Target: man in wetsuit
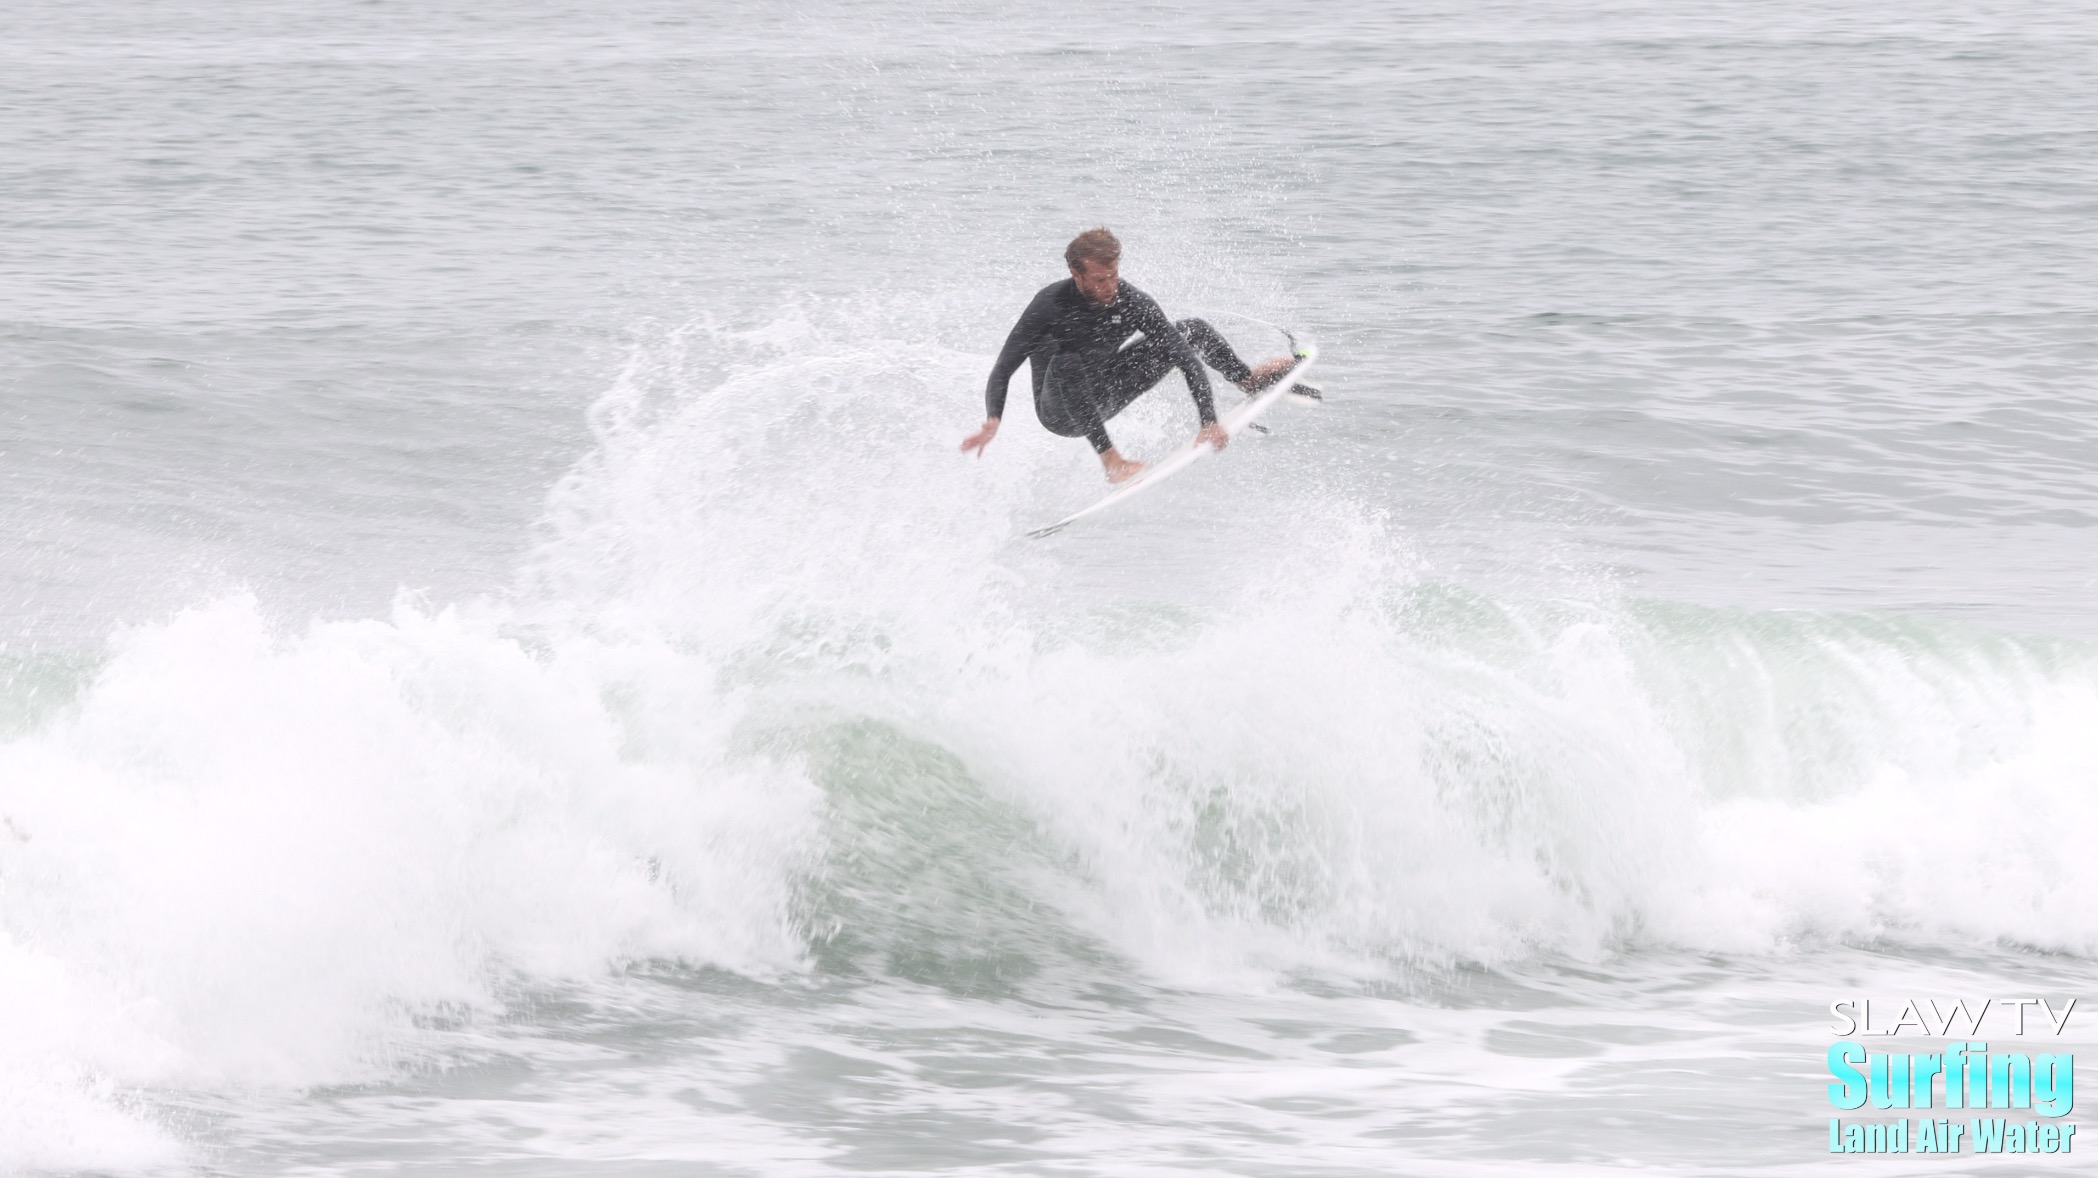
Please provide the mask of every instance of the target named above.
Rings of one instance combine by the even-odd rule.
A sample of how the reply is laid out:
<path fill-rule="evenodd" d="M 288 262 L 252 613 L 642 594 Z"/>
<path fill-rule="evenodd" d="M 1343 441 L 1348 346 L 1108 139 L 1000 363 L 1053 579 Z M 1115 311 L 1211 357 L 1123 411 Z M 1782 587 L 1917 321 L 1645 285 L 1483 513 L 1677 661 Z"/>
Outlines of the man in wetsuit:
<path fill-rule="evenodd" d="M 1071 278 L 1051 284 L 1036 295 L 1013 328 L 990 374 L 985 397 L 987 417 L 980 429 L 962 443 L 962 452 L 982 452 L 998 431 L 1010 380 L 1022 361 L 1030 361 L 1037 418 L 1056 435 L 1089 439 L 1111 483 L 1121 483 L 1141 472 L 1144 464 L 1119 455 L 1104 424 L 1177 367 L 1184 373 L 1202 425 L 1195 440 L 1221 450 L 1230 440 L 1217 419 L 1203 361 L 1249 392 L 1267 387 L 1287 373 L 1294 362 L 1284 357 L 1250 369 L 1206 322 L 1192 318 L 1170 323 L 1152 298 L 1118 277 L 1120 242 L 1103 226 L 1078 235 L 1064 251 Z"/>

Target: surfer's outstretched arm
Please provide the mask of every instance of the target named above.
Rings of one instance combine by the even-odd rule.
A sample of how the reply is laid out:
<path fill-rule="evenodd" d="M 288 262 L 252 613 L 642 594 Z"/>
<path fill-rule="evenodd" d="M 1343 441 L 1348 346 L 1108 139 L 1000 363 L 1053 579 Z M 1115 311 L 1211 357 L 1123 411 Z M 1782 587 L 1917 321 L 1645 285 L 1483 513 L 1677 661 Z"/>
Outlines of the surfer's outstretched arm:
<path fill-rule="evenodd" d="M 1053 286 L 1038 293 L 1012 328 L 987 380 L 985 392 L 986 419 L 980 429 L 962 442 L 962 451 L 981 453 L 997 433 L 1012 376 L 1042 343 L 1044 335 L 1054 316 Z"/>

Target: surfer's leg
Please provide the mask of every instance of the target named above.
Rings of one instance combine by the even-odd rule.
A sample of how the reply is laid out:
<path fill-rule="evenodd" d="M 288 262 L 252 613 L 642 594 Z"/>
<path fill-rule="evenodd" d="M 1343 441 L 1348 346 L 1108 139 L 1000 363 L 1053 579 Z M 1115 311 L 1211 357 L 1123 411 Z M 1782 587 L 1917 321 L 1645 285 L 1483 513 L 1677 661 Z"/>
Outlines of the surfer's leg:
<path fill-rule="evenodd" d="M 1092 381 L 1093 403 L 1101 419 L 1111 419 L 1176 368 L 1179 359 L 1165 341 L 1148 337 L 1112 355 Z M 1288 371 L 1295 361 L 1285 359 L 1265 363 L 1257 369 L 1249 367 L 1209 323 L 1197 317 L 1178 321 L 1173 325 L 1203 362 L 1248 392 L 1263 388 Z"/>
<path fill-rule="evenodd" d="M 1202 319 L 1192 318 L 1179 321 L 1174 324 L 1206 363 L 1246 392 L 1255 393 L 1270 387 L 1295 367 L 1298 362 L 1294 357 L 1278 357 L 1250 367 L 1239 357 L 1224 338 Z M 1300 396 L 1315 400 L 1320 398 L 1319 391 L 1309 386 L 1298 386 Z"/>
<path fill-rule="evenodd" d="M 1044 426 L 1059 436 L 1086 438 L 1097 454 L 1105 454 L 1114 447 L 1104 427 L 1104 415 L 1100 412 L 1093 394 L 1098 382 L 1098 375 L 1080 356 L 1060 354 L 1051 360 L 1036 398 L 1037 417 Z"/>
<path fill-rule="evenodd" d="M 1179 366 L 1178 351 L 1165 340 L 1148 337 L 1110 356 L 1093 374 L 1089 386 L 1092 404 L 1102 421 L 1113 418 Z M 1173 325 L 1202 361 L 1247 391 L 1267 385 L 1261 382 L 1271 366 L 1263 364 L 1259 370 L 1248 367 L 1219 333 L 1204 320 L 1195 318 L 1180 320 Z M 1265 382 L 1271 383 L 1294 362 L 1283 360 L 1279 371 Z"/>
<path fill-rule="evenodd" d="M 1198 318 L 1178 320 L 1174 325 L 1206 364 L 1234 383 L 1244 387 L 1252 372 L 1221 335 L 1205 320 Z"/>
<path fill-rule="evenodd" d="M 1175 351 L 1164 341 L 1148 337 L 1114 354 L 1100 383 L 1101 393 L 1096 400 L 1103 418 L 1111 418 L 1173 371 L 1178 363 Z M 1235 383 L 1243 384 L 1252 371 L 1236 354 L 1225 339 L 1204 320 L 1193 318 L 1177 321 L 1174 325 L 1203 362 Z"/>
<path fill-rule="evenodd" d="M 1112 419 L 1176 368 L 1176 357 L 1163 341 L 1147 338 L 1116 353 L 1102 365 L 1092 386 L 1092 403 L 1102 420 Z"/>
<path fill-rule="evenodd" d="M 1145 470 L 1145 464 L 1124 458 L 1114 446 L 1105 428 L 1098 398 L 1102 385 L 1102 366 L 1075 355 L 1060 355 L 1051 361 L 1036 395 L 1037 416 L 1053 433 L 1069 437 L 1085 437 L 1098 457 L 1110 483 L 1121 484 Z"/>

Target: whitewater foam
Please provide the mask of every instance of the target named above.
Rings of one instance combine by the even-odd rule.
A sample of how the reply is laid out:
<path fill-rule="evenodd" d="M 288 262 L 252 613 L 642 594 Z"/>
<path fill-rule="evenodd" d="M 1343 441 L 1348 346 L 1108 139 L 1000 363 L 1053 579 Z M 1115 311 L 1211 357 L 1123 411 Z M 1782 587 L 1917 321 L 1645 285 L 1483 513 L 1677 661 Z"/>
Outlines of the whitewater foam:
<path fill-rule="evenodd" d="M 7 898 L 0 1005 L 42 1033 L 10 1037 L 0 1067 L 15 1164 L 157 1165 L 174 1139 L 127 1103 L 140 1088 L 299 1087 L 376 1079 L 447 1061 L 446 1029 L 501 1022 L 534 987 L 606 977 L 638 962 L 677 962 L 760 978 L 889 977 L 975 994 L 1099 970 L 1202 990 L 1269 992 L 1293 978 L 1357 984 L 1458 968 L 1650 949 L 1782 954 L 1817 945 L 1996 942 L 2080 953 L 2098 950 L 2090 891 L 2098 679 L 2087 647 L 1884 617 L 1710 610 L 1611 596 L 1531 601 L 1441 581 L 1374 507 L 1283 477 L 1290 450 L 1253 451 L 1086 543 L 1030 544 L 1018 532 L 1097 478 L 1084 455 L 1015 427 L 981 463 L 952 452 L 980 360 L 882 341 L 750 343 L 697 327 L 651 337 L 591 416 L 598 445 L 550 495 L 547 533 L 510 598 L 436 609 L 403 596 L 389 618 L 286 625 L 240 595 L 123 632 L 68 705 L 43 704 L 0 749 L 0 872 Z M 1185 556 L 1181 582 L 1102 564 L 1133 536 Z M 1198 521 L 1228 498 L 1236 529 L 1271 529 L 1218 562 Z M 1180 430 L 1173 406 L 1132 423 L 1139 444 Z"/>
<path fill-rule="evenodd" d="M 0 852 L 11 951 L 39 969 L 11 971 L 6 1005 L 34 1021 L 87 1028 L 57 1055 L 99 1085 L 306 1085 L 370 1079 L 425 1059 L 423 1023 L 498 1013 L 514 980 L 596 975 L 624 960 L 677 959 L 761 972 L 796 968 L 802 952 L 788 934 L 786 900 L 810 800 L 792 773 L 756 757 L 709 765 L 707 714 L 686 715 L 680 747 L 631 760 L 614 696 L 624 678 L 647 671 L 643 649 L 604 653 L 582 642 L 543 662 L 488 621 L 402 604 L 389 622 L 319 623 L 289 636 L 272 631 L 252 599 L 236 598 L 127 633 L 70 713 L 0 750 L 0 806 L 19 835 Z M 36 1041 L 10 1040 L 6 1070 L 38 1074 Z M 675 680 L 650 694 L 657 705 L 675 701 Z"/>

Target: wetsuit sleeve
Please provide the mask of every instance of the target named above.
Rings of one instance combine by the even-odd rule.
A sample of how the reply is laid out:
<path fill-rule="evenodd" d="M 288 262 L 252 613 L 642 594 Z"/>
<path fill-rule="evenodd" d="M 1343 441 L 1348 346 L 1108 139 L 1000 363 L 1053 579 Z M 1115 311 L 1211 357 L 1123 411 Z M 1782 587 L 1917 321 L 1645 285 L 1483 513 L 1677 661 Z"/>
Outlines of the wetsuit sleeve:
<path fill-rule="evenodd" d="M 1053 319 L 1053 286 L 1039 293 L 1023 312 L 1009 334 L 988 378 L 985 393 L 986 414 L 988 418 L 1002 418 L 1010 380 L 1019 367 L 1042 343 L 1045 330 Z"/>
<path fill-rule="evenodd" d="M 1171 353 L 1178 368 L 1183 372 L 1202 424 L 1207 425 L 1216 422 L 1212 390 L 1206 373 L 1199 359 L 1186 339 L 1172 324 L 1155 301 L 1142 292 L 1131 291 L 1132 326 L 1149 338 L 1160 340 Z"/>

